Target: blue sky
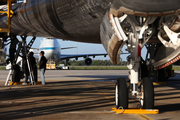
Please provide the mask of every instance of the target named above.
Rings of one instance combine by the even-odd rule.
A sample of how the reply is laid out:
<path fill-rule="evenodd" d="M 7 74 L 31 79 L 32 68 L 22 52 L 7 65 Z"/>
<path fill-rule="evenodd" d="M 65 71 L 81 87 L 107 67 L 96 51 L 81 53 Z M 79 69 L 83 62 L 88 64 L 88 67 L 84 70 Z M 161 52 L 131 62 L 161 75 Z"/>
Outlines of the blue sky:
<path fill-rule="evenodd" d="M 60 39 L 58 39 L 59 43 L 61 47 L 61 48 L 68 47 L 73 47 L 77 45 L 78 43 L 78 49 L 74 48 L 72 49 L 62 50 L 61 53 L 64 54 L 77 54 L 78 51 L 78 54 L 91 54 L 106 53 L 106 52 L 102 44 L 92 44 L 88 43 L 76 42 L 68 41 L 64 41 Z M 45 39 L 44 38 L 38 37 L 34 43 L 32 47 L 35 48 L 39 48 L 40 44 L 41 44 L 41 40 Z M 102 56 L 98 56 L 92 59 L 94 59 L 99 60 L 97 59 L 104 60 L 109 60 L 109 59 L 108 55 L 107 57 Z M 126 57 L 129 55 L 121 55 L 122 60 L 125 61 L 126 61 Z M 142 53 L 143 58 L 144 58 L 146 50 L 144 49 L 143 48 Z M 27 39 L 28 43 L 30 41 L 32 37 L 28 37 Z M 125 51 L 126 47 L 125 46 L 123 49 L 123 52 L 127 52 Z M 18 37 L 19 40 L 22 40 L 20 39 L 22 38 Z M 83 58 L 78 59 L 81 60 L 83 60 Z"/>

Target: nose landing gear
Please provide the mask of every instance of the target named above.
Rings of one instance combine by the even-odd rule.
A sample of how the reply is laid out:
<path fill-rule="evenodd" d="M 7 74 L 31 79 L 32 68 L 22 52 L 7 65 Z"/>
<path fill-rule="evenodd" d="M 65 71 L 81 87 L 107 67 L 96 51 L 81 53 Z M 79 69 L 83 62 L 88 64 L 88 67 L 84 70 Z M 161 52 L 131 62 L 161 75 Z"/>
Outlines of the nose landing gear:
<path fill-rule="evenodd" d="M 131 91 L 129 91 L 127 86 L 126 79 L 124 78 L 119 78 L 117 81 L 115 89 L 115 99 L 116 109 L 126 109 L 128 108 L 128 104 L 129 98 L 135 99 L 139 99 L 140 104 L 142 109 L 152 109 L 154 106 L 154 92 L 153 85 L 152 81 L 148 78 L 139 79 L 139 73 L 141 57 L 141 48 L 146 44 L 149 39 L 153 36 L 154 32 L 153 28 L 147 30 L 145 30 L 149 24 L 155 21 L 155 18 L 147 18 L 143 22 L 143 18 L 140 19 L 142 23 L 138 26 L 137 20 L 135 23 L 136 17 L 134 16 L 124 15 L 120 17 L 116 17 L 109 13 L 106 13 L 103 22 L 101 26 L 101 40 L 103 44 L 111 59 L 112 63 L 117 64 L 121 51 L 123 45 L 125 44 L 130 55 L 128 58 L 128 68 L 130 69 L 131 75 L 129 76 L 130 80 L 130 86 L 133 86 L 132 87 Z M 138 91 L 138 83 L 141 82 L 141 87 L 142 87 L 141 91 Z M 145 33 L 149 34 L 144 38 L 141 37 L 143 37 Z M 148 33 L 148 30 L 152 31 Z"/>

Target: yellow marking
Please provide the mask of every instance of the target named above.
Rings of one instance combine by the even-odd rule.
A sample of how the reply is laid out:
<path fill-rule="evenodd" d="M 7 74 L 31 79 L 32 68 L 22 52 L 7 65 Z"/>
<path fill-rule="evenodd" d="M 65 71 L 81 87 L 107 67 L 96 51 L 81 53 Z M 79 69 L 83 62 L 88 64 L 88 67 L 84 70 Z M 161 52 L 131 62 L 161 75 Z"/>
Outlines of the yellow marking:
<path fill-rule="evenodd" d="M 10 82 L 9 86 L 10 85 L 21 85 L 25 82 Z M 35 82 L 36 85 L 41 85 L 43 83 L 39 82 Z M 30 85 L 30 83 L 26 83 L 29 85 Z"/>
<path fill-rule="evenodd" d="M 158 114 L 159 112 L 159 110 L 157 109 L 120 109 L 112 108 L 112 111 L 116 112 L 114 113 L 123 114 Z"/>
<path fill-rule="evenodd" d="M 167 82 L 153 82 L 153 85 L 167 85 L 169 83 Z"/>
<path fill-rule="evenodd" d="M 7 11 L 0 11 L 0 13 L 7 13 Z"/>
<path fill-rule="evenodd" d="M 100 90 L 96 89 L 95 89 L 93 85 L 86 82 L 83 83 L 87 83 L 85 84 L 91 88 L 93 88 L 103 95 L 107 97 L 109 99 L 115 99 L 113 97 L 106 95 L 108 94 Z M 73 76 L 79 80 L 83 81 L 81 78 L 77 77 L 73 74 L 69 73 L 70 72 L 64 71 L 67 73 L 72 76 Z"/>
<path fill-rule="evenodd" d="M 154 119 L 148 116 L 143 114 L 144 115 L 140 114 L 136 114 L 136 116 L 137 116 L 143 120 L 154 120 Z"/>
<path fill-rule="evenodd" d="M 9 30 L 10 29 L 0 28 L 0 32 L 8 32 Z"/>

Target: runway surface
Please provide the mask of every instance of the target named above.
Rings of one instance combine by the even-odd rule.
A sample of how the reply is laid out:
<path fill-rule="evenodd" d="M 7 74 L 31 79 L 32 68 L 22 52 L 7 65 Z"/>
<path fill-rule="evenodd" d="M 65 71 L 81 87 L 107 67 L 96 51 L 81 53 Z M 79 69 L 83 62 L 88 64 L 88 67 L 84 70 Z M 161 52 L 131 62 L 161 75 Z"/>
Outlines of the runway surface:
<path fill-rule="evenodd" d="M 28 86 L 14 86 L 4 87 L 4 83 L 8 73 L 8 71 L 0 71 L 0 120 L 15 119 L 29 120 L 44 119 L 50 119 L 73 120 L 108 120 L 115 119 L 142 120 L 140 119 L 147 120 L 157 119 L 160 120 L 176 120 L 180 118 L 180 74 L 176 74 L 176 76 L 168 81 L 168 85 L 155 85 L 155 108 L 160 110 L 160 113 L 156 115 L 152 115 L 120 114 L 116 114 L 111 111 L 112 108 L 115 107 L 114 97 L 115 81 L 118 77 L 126 77 L 127 79 L 128 71 L 126 70 L 49 70 L 45 72 L 46 81 L 47 85 L 43 86 L 42 85 Z M 138 107 L 139 102 L 132 100 L 130 100 L 129 108 Z"/>

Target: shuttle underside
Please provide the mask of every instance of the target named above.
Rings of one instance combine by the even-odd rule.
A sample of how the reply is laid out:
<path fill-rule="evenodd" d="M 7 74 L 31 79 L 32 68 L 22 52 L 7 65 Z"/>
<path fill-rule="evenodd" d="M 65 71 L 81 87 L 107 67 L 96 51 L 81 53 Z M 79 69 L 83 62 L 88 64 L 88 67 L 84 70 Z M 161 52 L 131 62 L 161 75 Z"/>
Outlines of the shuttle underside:
<path fill-rule="evenodd" d="M 57 38 L 68 40 L 72 40 L 76 41 L 94 43 L 100 43 L 100 37 L 99 33 L 100 29 L 100 24 L 104 15 L 106 12 L 110 7 L 110 2 L 112 2 L 112 0 L 105 0 L 101 1 L 87 0 L 88 1 L 80 0 L 26 0 L 26 3 L 22 3 L 22 4 L 19 3 L 13 6 L 14 15 L 12 19 L 12 23 L 11 32 L 15 34 L 21 35 L 34 36 L 44 37 Z M 7 18 L 3 16 L 0 20 L 0 26 L 3 28 L 7 28 Z M 1 8 L 6 10 L 5 6 Z"/>
<path fill-rule="evenodd" d="M 179 32 L 179 18 L 178 14 L 180 11 L 180 1 L 176 0 L 156 0 L 152 2 L 151 0 L 136 0 L 132 1 L 124 0 L 105 0 L 101 1 L 89 0 L 86 1 L 82 0 L 77 1 L 77 0 L 60 1 L 58 0 L 27 0 L 26 3 L 18 3 L 13 5 L 14 15 L 12 19 L 12 24 L 11 31 L 13 34 L 20 35 L 34 36 L 45 37 L 51 37 L 63 39 L 83 42 L 96 43 L 103 43 L 103 44 L 111 59 L 114 64 L 118 64 L 120 61 L 120 57 L 121 49 L 128 40 L 130 36 L 134 36 L 127 31 L 125 31 L 129 28 L 129 30 L 138 29 L 131 26 L 135 26 L 143 27 L 143 21 L 140 22 L 138 19 L 142 19 L 138 16 L 149 18 L 155 18 L 148 21 L 145 26 L 152 25 L 150 32 L 158 35 L 151 35 L 151 38 L 146 37 L 150 40 L 146 40 L 146 45 L 152 41 L 156 44 L 161 44 L 164 39 L 168 42 L 172 42 L 167 34 L 162 25 L 158 25 L 159 29 L 155 28 L 155 23 L 158 24 L 158 19 L 160 24 L 166 23 L 167 28 L 175 32 Z M 179 60 L 178 55 L 178 42 L 177 40 L 177 44 L 171 43 L 173 45 L 163 46 L 158 45 L 153 56 L 153 65 L 158 69 L 162 68 L 162 66 L 166 66 L 178 60 Z M 3 29 L 7 27 L 7 17 L 0 17 L 0 25 Z M 124 21 L 118 21 L 121 16 L 122 18 L 124 14 L 129 16 L 121 19 Z M 138 34 L 144 35 L 143 31 L 137 31 L 137 35 Z M 6 6 L 1 6 L 1 9 L 6 9 Z M 139 52 L 136 50 L 132 50 L 136 53 Z M 138 37 L 136 35 L 135 42 Z M 136 31 L 132 31 L 132 33 Z M 133 23 L 134 25 L 130 24 Z M 162 54 L 160 53 L 165 52 Z"/>

